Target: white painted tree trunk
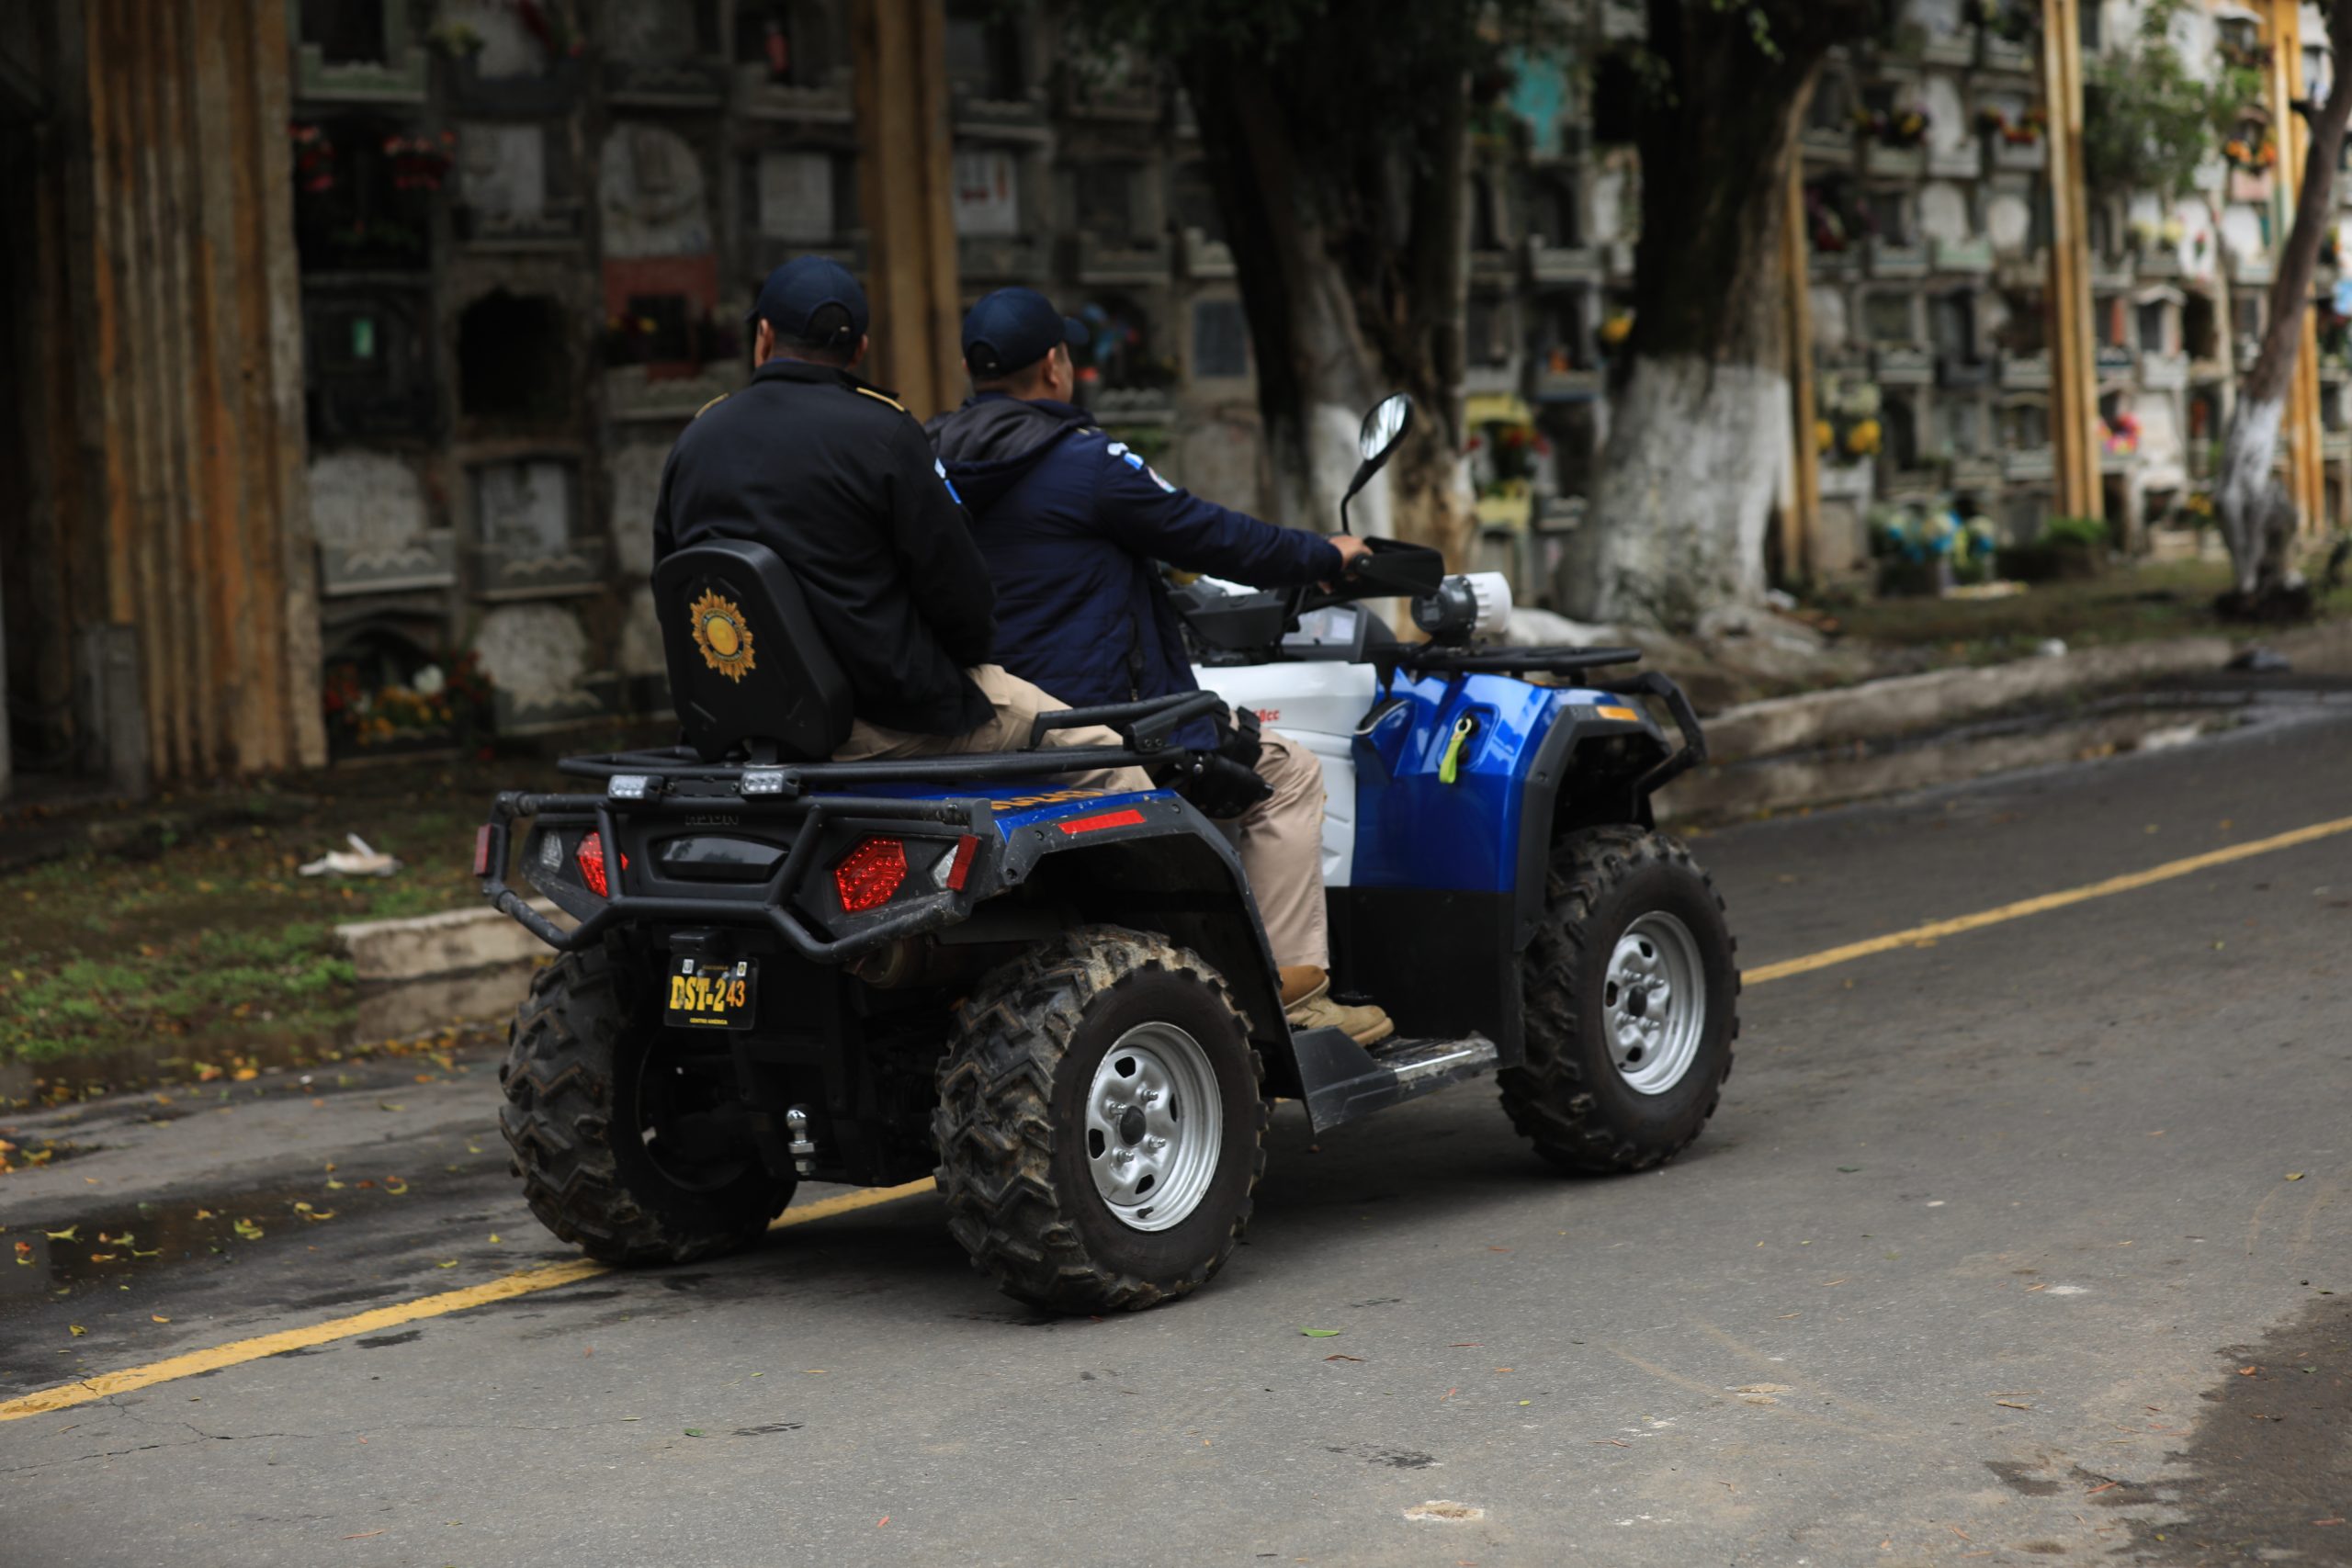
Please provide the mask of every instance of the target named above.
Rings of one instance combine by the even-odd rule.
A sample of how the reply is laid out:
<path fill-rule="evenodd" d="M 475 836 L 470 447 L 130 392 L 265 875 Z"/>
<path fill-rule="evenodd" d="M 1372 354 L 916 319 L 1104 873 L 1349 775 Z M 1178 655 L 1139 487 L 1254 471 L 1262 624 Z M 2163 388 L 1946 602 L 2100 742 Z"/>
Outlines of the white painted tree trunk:
<path fill-rule="evenodd" d="M 1764 586 L 1763 540 L 1792 452 L 1790 385 L 1784 373 L 1758 366 L 1715 364 L 1695 356 L 1637 360 L 1629 385 L 1614 403 L 1589 518 L 1572 538 L 1558 589 L 1567 615 L 1590 622 L 1647 621 L 1676 630 L 1689 630 L 1707 609 L 1728 601 L 1759 597 Z"/>
<path fill-rule="evenodd" d="M 2280 400 L 2240 400 L 2222 447 L 2221 474 L 2215 500 L 2233 562 L 2237 591 L 2250 596 L 2256 588 L 2263 554 L 2259 536 L 2267 512 L 2283 411 Z"/>

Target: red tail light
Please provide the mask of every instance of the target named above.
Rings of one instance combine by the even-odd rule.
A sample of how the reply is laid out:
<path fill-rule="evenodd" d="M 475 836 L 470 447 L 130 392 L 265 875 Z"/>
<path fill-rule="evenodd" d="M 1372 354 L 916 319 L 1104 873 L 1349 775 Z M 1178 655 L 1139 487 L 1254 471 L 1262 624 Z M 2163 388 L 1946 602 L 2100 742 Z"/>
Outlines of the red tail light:
<path fill-rule="evenodd" d="M 1147 820 L 1138 809 L 1127 808 L 1057 823 L 1060 832 L 1072 836 L 1120 827 L 1138 825 Z"/>
<path fill-rule="evenodd" d="M 477 878 L 485 878 L 490 874 L 492 859 L 492 843 L 493 829 L 488 823 L 478 828 L 473 860 L 473 875 Z"/>
<path fill-rule="evenodd" d="M 910 870 L 902 843 L 894 838 L 868 838 L 856 846 L 834 869 L 834 878 L 843 909 L 850 913 L 865 912 L 887 903 L 899 888 Z"/>
<path fill-rule="evenodd" d="M 600 897 L 609 897 L 608 883 L 605 856 L 600 832 L 592 831 L 582 838 L 575 852 L 575 859 L 583 881 L 591 891 Z"/>

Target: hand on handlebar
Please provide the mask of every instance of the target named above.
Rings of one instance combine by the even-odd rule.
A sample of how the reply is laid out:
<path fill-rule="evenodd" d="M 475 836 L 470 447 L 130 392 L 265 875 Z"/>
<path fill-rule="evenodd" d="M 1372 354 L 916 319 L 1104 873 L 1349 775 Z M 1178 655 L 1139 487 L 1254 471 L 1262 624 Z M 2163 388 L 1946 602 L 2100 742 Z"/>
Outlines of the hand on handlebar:
<path fill-rule="evenodd" d="M 1329 536 L 1329 541 L 1339 552 L 1342 562 L 1340 578 L 1351 575 L 1358 562 L 1367 558 L 1372 553 L 1363 539 L 1351 534 L 1341 534 Z M 1319 585 L 1327 591 L 1332 591 L 1334 584 L 1328 581 Z"/>

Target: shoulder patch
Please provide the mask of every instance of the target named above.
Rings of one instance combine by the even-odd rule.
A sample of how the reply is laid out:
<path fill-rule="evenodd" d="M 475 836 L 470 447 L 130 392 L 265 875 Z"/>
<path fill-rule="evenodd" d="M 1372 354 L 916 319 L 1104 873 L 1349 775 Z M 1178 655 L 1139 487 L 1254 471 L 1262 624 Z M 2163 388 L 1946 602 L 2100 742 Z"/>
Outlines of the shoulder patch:
<path fill-rule="evenodd" d="M 1164 492 L 1174 493 L 1176 488 L 1149 466 L 1142 457 L 1130 449 L 1124 442 L 1112 441 L 1106 446 L 1106 454 L 1123 462 L 1130 468 L 1146 476 Z"/>
<path fill-rule="evenodd" d="M 729 394 L 726 393 L 721 393 L 706 403 L 696 410 L 694 418 L 698 419 L 711 409 L 726 400 Z"/>
<path fill-rule="evenodd" d="M 856 392 L 884 403 L 903 414 L 907 412 L 903 405 L 885 393 L 871 388 L 861 386 L 852 389 Z"/>

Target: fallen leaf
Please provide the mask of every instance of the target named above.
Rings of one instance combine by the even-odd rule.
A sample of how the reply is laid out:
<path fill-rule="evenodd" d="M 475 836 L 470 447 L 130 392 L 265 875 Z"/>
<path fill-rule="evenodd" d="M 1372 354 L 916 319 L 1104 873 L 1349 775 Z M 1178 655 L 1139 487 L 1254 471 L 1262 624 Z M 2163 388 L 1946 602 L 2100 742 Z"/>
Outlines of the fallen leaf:
<path fill-rule="evenodd" d="M 1839 1173 L 1850 1174 L 1859 1172 L 1862 1168 L 1857 1167 L 1841 1167 L 1836 1168 Z"/>
<path fill-rule="evenodd" d="M 491 1244 L 498 1244 L 502 1242 L 502 1238 L 496 1232 L 490 1235 L 488 1239 Z"/>
<path fill-rule="evenodd" d="M 207 1220 L 218 1217 L 214 1212 L 206 1209 L 198 1208 L 195 1213 L 194 1219 L 200 1221 Z"/>
<path fill-rule="evenodd" d="M 2028 1404 L 2005 1400 L 1997 1400 L 1996 1404 L 2006 1407 L 2025 1410 L 2033 1410 L 2033 1406 Z"/>
<path fill-rule="evenodd" d="M 385 1190 L 393 1195 L 404 1195 L 409 1190 L 409 1186 L 403 1179 L 396 1177 L 389 1177 L 384 1179 L 383 1186 Z"/>
<path fill-rule="evenodd" d="M 890 1516 L 886 1515 L 879 1518 L 877 1522 L 876 1528 L 886 1527 L 889 1523 Z"/>
<path fill-rule="evenodd" d="M 347 1535 L 341 1538 L 347 1540 L 371 1538 L 387 1532 L 384 1529 Z"/>
<path fill-rule="evenodd" d="M 324 1221 L 334 1219 L 336 1215 L 336 1210 L 311 1210 L 305 1209 L 304 1218 L 312 1221 Z"/>
<path fill-rule="evenodd" d="M 453 1258 L 437 1263 L 435 1267 L 440 1269 L 447 1269 L 455 1268 L 458 1264 L 458 1259 Z"/>
<path fill-rule="evenodd" d="M 2120 1481 L 2109 1481 L 2099 1486 L 2090 1489 L 2084 1495 L 2094 1495 L 2122 1484 Z"/>
<path fill-rule="evenodd" d="M 2245 1376 L 2255 1376 L 2259 1371 L 2258 1365 L 2248 1365 L 2237 1369 L 2238 1375 Z"/>
<path fill-rule="evenodd" d="M 1619 1439 L 1593 1439 L 1589 1441 L 1597 1446 L 1604 1444 L 1623 1448 L 1630 1448 L 1630 1444 Z"/>
<path fill-rule="evenodd" d="M 1362 1362 L 1366 1359 L 1351 1355 L 1335 1353 L 1325 1358 L 1327 1362 L 1341 1361 L 1357 1362 Z"/>
<path fill-rule="evenodd" d="M 379 1109 L 390 1112 L 398 1112 L 405 1111 L 404 1104 L 388 1101 L 379 1101 Z"/>
<path fill-rule="evenodd" d="M 111 1253 L 91 1253 L 88 1259 L 94 1263 L 104 1263 L 117 1260 L 118 1255 Z"/>
<path fill-rule="evenodd" d="M 69 1325 L 70 1336 L 76 1337 L 83 1337 L 88 1332 L 84 1325 Z"/>
<path fill-rule="evenodd" d="M 151 1314 L 151 1321 L 160 1325 L 168 1323 L 172 1321 L 169 1317 L 158 1314 Z"/>
<path fill-rule="evenodd" d="M 707 1436 L 706 1430 L 698 1428 L 683 1428 L 684 1435 L 699 1438 Z"/>
<path fill-rule="evenodd" d="M 1306 1327 L 1302 1326 L 1300 1332 L 1303 1336 L 1312 1337 L 1339 1337 L 1343 1331 L 1335 1329 Z"/>
<path fill-rule="evenodd" d="M 78 1224 L 59 1231 L 43 1233 L 49 1239 L 69 1241 L 78 1240 Z"/>
<path fill-rule="evenodd" d="M 2304 1179 L 2305 1173 L 2300 1171 L 2286 1173 L 2285 1179 L 2290 1181 L 2298 1181 Z"/>
<path fill-rule="evenodd" d="M 1441 1396 L 1440 1403 L 1445 1402 L 1458 1393 L 1458 1387 L 1449 1389 L 1445 1394 Z"/>

